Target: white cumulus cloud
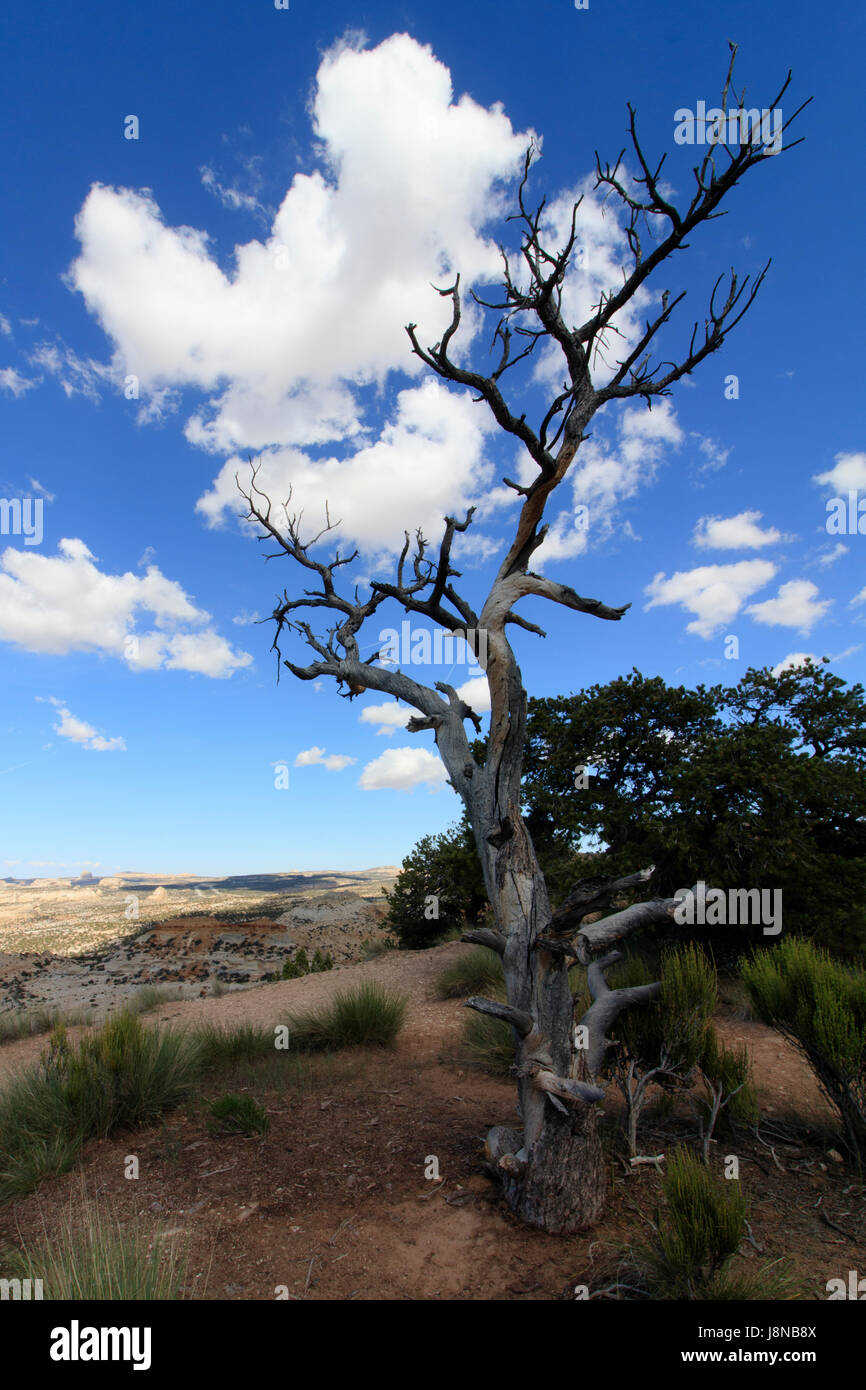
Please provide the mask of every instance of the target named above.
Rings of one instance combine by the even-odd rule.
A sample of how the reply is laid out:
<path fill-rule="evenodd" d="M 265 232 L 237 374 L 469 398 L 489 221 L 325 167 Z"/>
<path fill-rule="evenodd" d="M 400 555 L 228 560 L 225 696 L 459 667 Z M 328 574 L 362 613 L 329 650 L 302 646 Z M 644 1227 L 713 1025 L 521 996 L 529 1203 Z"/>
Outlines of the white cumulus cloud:
<path fill-rule="evenodd" d="M 55 732 L 62 737 L 80 744 L 84 747 L 96 751 L 126 751 L 126 744 L 121 736 L 107 738 L 99 733 L 94 727 L 76 716 L 56 697 L 47 697 L 49 702 L 57 709 L 59 720 L 54 726 Z"/>
<path fill-rule="evenodd" d="M 817 586 L 808 580 L 794 580 L 781 585 L 777 597 L 749 606 L 746 611 L 759 622 L 767 625 L 793 627 L 807 635 L 831 606 L 832 600 L 819 600 Z"/>
<path fill-rule="evenodd" d="M 296 757 L 294 767 L 318 765 L 324 766 L 328 771 L 340 771 L 358 760 L 348 755 L 331 754 L 327 755 L 325 749 L 314 745 L 310 749 L 300 752 Z"/>
<path fill-rule="evenodd" d="M 678 572 L 669 577 L 660 571 L 645 589 L 650 599 L 645 608 L 677 604 L 697 616 L 687 624 L 687 630 L 709 639 L 721 626 L 729 623 L 740 611 L 745 601 L 774 578 L 777 567 L 767 560 L 744 560 L 734 564 L 705 566 Z"/>
<path fill-rule="evenodd" d="M 813 477 L 813 481 L 820 485 L 830 488 L 837 494 L 853 490 L 866 489 L 866 452 L 839 452 L 834 457 L 834 468 Z"/>
<path fill-rule="evenodd" d="M 418 785 L 426 784 L 433 790 L 447 781 L 447 774 L 441 759 L 425 748 L 405 746 L 398 748 L 389 749 L 364 767 L 358 785 L 364 790 L 385 789 L 409 790 Z"/>
<path fill-rule="evenodd" d="M 816 665 L 820 664 L 819 658 L 813 653 L 795 652 L 787 655 L 782 661 L 772 668 L 772 673 L 776 678 L 789 670 L 797 669 L 811 663 Z"/>
<path fill-rule="evenodd" d="M 72 651 L 91 651 L 126 658 L 131 666 L 145 668 L 170 667 L 222 678 L 252 663 L 251 655 L 234 649 L 209 627 L 210 615 L 197 608 L 178 583 L 167 578 L 156 566 L 149 566 L 144 576 L 131 574 L 111 575 L 100 570 L 86 544 L 79 539 L 62 539 L 54 556 L 9 547 L 0 558 L 0 638 L 28 651 L 62 655 Z"/>
<path fill-rule="evenodd" d="M 757 549 L 778 543 L 783 537 L 778 529 L 771 527 L 764 529 L 758 524 L 762 519 L 762 513 L 755 510 L 748 510 L 726 518 L 704 516 L 698 522 L 693 535 L 693 544 L 700 548 L 717 549 Z"/>
<path fill-rule="evenodd" d="M 405 34 L 390 37 L 373 49 L 359 50 L 343 43 L 324 56 L 311 109 L 321 167 L 294 177 L 265 239 L 236 246 L 231 274 L 220 268 L 205 231 L 189 227 L 169 227 L 151 194 L 95 185 L 75 221 L 82 250 L 68 276 L 115 345 L 115 374 L 136 373 L 144 391 L 191 386 L 212 394 L 188 424 L 189 439 L 217 451 L 347 439 L 359 432 L 358 386 L 381 381 L 392 370 L 418 372 L 403 326 L 420 319 L 425 343 L 435 341 L 450 318 L 450 304 L 430 291 L 459 269 L 467 282 L 497 275 L 498 250 L 481 231 L 498 209 L 497 186 L 517 172 L 530 135 L 515 132 L 499 106 L 486 110 L 466 96 L 455 101 L 449 71 L 428 48 Z"/>

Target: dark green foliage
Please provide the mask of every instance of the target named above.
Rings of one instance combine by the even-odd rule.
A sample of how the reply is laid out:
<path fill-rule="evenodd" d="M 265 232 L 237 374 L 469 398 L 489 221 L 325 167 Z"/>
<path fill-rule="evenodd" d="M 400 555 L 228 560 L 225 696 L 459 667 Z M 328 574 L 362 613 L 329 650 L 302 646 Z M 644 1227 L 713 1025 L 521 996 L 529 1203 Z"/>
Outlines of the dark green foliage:
<path fill-rule="evenodd" d="M 401 872 L 392 890 L 383 889 L 388 905 L 386 925 L 405 949 L 426 949 L 450 934 L 464 930 L 467 922 L 473 923 L 486 903 L 486 895 L 475 843 L 465 821 L 442 834 L 424 836 L 403 861 Z"/>
<path fill-rule="evenodd" d="M 712 961 L 698 945 L 690 943 L 680 947 L 667 949 L 662 953 L 659 977 L 662 987 L 658 1001 L 625 1010 L 615 1022 L 612 1032 L 627 1054 L 644 1069 L 661 1067 L 686 1079 L 703 1057 L 718 996 L 716 972 Z M 630 954 L 610 974 L 611 985 L 621 987 L 649 983 L 654 976 L 642 957 Z"/>
<path fill-rule="evenodd" d="M 303 1050 L 332 1050 L 353 1046 L 392 1046 L 403 1022 L 407 1003 L 405 996 L 391 992 L 374 981 L 368 981 L 352 989 L 337 993 L 331 1002 L 315 1010 L 287 1018 L 291 1048 Z"/>
<path fill-rule="evenodd" d="M 741 971 L 757 1015 L 795 1043 L 810 1063 L 823 1090 L 838 1111 L 842 1124 L 842 1140 L 851 1157 L 862 1164 L 866 1156 L 866 972 L 862 967 L 840 963 L 809 942 L 789 937 L 771 948 L 758 951 L 741 962 Z"/>
<path fill-rule="evenodd" d="M 209 1132 L 245 1135 L 266 1133 L 270 1126 L 270 1120 L 264 1108 L 251 1096 L 229 1093 L 213 1102 L 210 1107 L 212 1119 L 208 1124 Z"/>
<path fill-rule="evenodd" d="M 651 863 L 657 865 L 652 890 L 668 896 L 700 879 L 718 888 L 781 889 L 786 930 L 805 934 L 843 954 L 866 950 L 866 702 L 862 685 L 848 686 L 821 665 L 810 664 L 775 676 L 768 670 L 749 670 L 736 686 L 686 690 L 637 673 L 569 697 L 530 700 L 524 790 L 527 821 L 543 867 L 590 843 L 599 849 L 593 873 L 625 873 Z M 741 953 L 750 927 L 698 928 L 720 961 Z M 578 792 L 573 785 L 577 765 L 589 767 L 589 785 Z M 693 935 L 695 928 L 679 928 L 679 935 Z"/>
<path fill-rule="evenodd" d="M 281 974 L 281 979 L 291 979 L 300 978 L 311 973 L 318 973 L 332 969 L 334 963 L 330 953 L 323 954 L 320 949 L 316 949 L 311 962 L 308 957 L 305 949 L 301 946 L 293 958 L 288 958 L 284 961 Z"/>

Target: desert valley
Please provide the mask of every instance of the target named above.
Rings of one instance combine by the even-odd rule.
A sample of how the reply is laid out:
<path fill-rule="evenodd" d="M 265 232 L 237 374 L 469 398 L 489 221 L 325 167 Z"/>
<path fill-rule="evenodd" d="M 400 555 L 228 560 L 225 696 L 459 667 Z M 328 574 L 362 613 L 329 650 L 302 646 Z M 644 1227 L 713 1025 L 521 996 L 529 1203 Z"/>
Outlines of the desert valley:
<path fill-rule="evenodd" d="M 335 965 L 360 959 L 364 942 L 384 937 L 382 887 L 392 884 L 399 870 L 385 867 L 356 872 L 292 872 L 213 879 L 187 875 L 153 875 L 129 872 L 105 878 L 0 880 L 0 1033 L 13 1014 L 47 1011 L 102 1017 L 148 986 L 165 987 L 180 997 L 202 996 L 223 989 L 238 989 L 274 976 L 300 951 L 328 953 Z"/>

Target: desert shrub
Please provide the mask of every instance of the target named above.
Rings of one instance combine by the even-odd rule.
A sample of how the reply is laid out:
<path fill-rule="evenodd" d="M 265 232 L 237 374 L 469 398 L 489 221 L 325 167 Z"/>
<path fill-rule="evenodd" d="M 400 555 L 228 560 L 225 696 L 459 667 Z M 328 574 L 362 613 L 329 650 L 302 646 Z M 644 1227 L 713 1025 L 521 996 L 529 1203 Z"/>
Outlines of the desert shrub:
<path fill-rule="evenodd" d="M 808 1060 L 823 1091 L 840 1116 L 843 1142 L 851 1157 L 861 1165 L 866 1157 L 866 971 L 861 967 L 839 963 L 824 950 L 803 939 L 789 937 L 773 947 L 757 951 L 740 962 L 742 977 L 750 992 L 753 1007 L 760 1018 L 788 1038 Z"/>
<path fill-rule="evenodd" d="M 436 984 L 437 992 L 440 998 L 461 998 L 476 994 L 488 993 L 497 986 L 504 986 L 504 978 L 501 958 L 495 951 L 485 946 L 474 946 L 461 953 L 459 957 L 438 976 Z"/>
<path fill-rule="evenodd" d="M 177 1001 L 183 998 L 182 990 L 178 987 L 145 985 L 141 987 L 126 1003 L 125 1008 L 132 1013 L 142 1014 L 150 1012 L 164 1003 Z"/>
<path fill-rule="evenodd" d="M 399 944 L 392 936 L 382 938 L 365 938 L 361 944 L 362 960 L 366 961 L 374 959 L 389 951 L 398 949 Z"/>
<path fill-rule="evenodd" d="M 116 1129 L 148 1122 L 176 1105 L 190 1093 L 200 1066 L 195 1044 L 181 1034 L 145 1029 L 137 1016 L 125 1011 L 110 1017 L 101 1028 L 71 1044 L 63 1024 L 56 1026 L 39 1064 L 15 1075 L 0 1096 L 0 1199 L 29 1191 L 45 1176 L 69 1168 L 82 1144 L 92 1137 L 105 1136 Z"/>
<path fill-rule="evenodd" d="M 161 1238 L 159 1231 L 122 1225 L 93 1202 L 85 1202 L 84 1207 L 60 1217 L 49 1238 L 3 1253 L 2 1264 L 4 1277 L 42 1280 L 44 1300 L 143 1300 L 156 1301 L 181 1299 L 186 1267 L 186 1254 Z"/>
<path fill-rule="evenodd" d="M 287 958 L 283 964 L 281 978 L 286 979 L 300 978 L 308 974 L 324 972 L 332 969 L 334 965 L 333 959 L 330 953 L 323 954 L 321 950 L 316 948 L 311 962 L 302 946 L 293 958 Z"/>
<path fill-rule="evenodd" d="M 10 1009 L 0 1014 L 0 1045 L 27 1037 L 51 1032 L 60 1022 L 68 1026 L 89 1025 L 92 1016 L 88 1010 L 73 1010 L 62 1012 L 56 1009 L 38 1008 L 33 1010 Z"/>
<path fill-rule="evenodd" d="M 729 1264 L 746 1232 L 747 1205 L 738 1181 L 719 1180 L 693 1153 L 681 1148 L 670 1153 L 663 1181 L 665 1209 L 657 1221 L 657 1243 L 646 1255 L 657 1292 L 663 1297 L 690 1299 L 706 1296 L 708 1289 Z"/>
<path fill-rule="evenodd" d="M 509 1024 L 502 1019 L 472 1011 L 468 1013 L 464 1021 L 459 1052 L 459 1059 L 467 1065 L 476 1067 L 494 1076 L 508 1076 L 515 1061 L 515 1043 L 513 1030 Z"/>
<path fill-rule="evenodd" d="M 274 1050 L 274 1034 L 272 1030 L 250 1023 L 240 1023 L 228 1026 L 205 1024 L 194 1031 L 193 1038 L 201 1066 L 208 1069 L 270 1055 Z"/>
<path fill-rule="evenodd" d="M 368 981 L 349 990 L 337 993 L 331 1001 L 315 1010 L 287 1017 L 291 1047 L 303 1050 L 334 1050 L 351 1046 L 391 1046 L 401 1028 L 407 1004 L 406 997 L 388 990 L 374 981 Z"/>
<path fill-rule="evenodd" d="M 731 1132 L 739 1125 L 753 1127 L 758 1123 L 759 1115 L 756 1093 L 752 1084 L 751 1062 L 745 1043 L 729 1049 L 720 1042 L 715 1028 L 711 1026 L 707 1031 L 704 1049 L 699 1066 L 706 1093 L 696 1104 L 703 1144 L 704 1159 L 708 1162 L 710 1141 L 718 1120 Z"/>
<path fill-rule="evenodd" d="M 748 1205 L 738 1180 L 720 1179 L 688 1149 L 679 1148 L 670 1153 L 663 1181 L 664 1210 L 657 1214 L 655 1243 L 639 1251 L 651 1297 L 668 1300 L 717 1301 L 744 1300 L 773 1300 L 790 1296 L 791 1276 L 789 1267 L 781 1261 L 771 1261 L 741 1273 L 731 1266 L 747 1228 Z"/>
<path fill-rule="evenodd" d="M 661 992 L 657 1000 L 626 1009 L 613 1024 L 612 1033 L 620 1047 L 613 1051 L 615 1075 L 626 1102 L 626 1121 L 630 1152 L 636 1154 L 638 1122 L 652 1084 L 669 1089 L 688 1085 L 705 1051 L 707 1037 L 717 1000 L 717 982 L 714 964 L 698 945 L 689 944 L 662 952 L 660 967 Z M 652 972 L 640 956 L 627 956 L 609 976 L 612 987 L 628 987 L 652 982 Z"/>
<path fill-rule="evenodd" d="M 210 1113 L 212 1118 L 208 1123 L 208 1128 L 211 1133 L 221 1133 L 250 1135 L 254 1133 L 266 1134 L 270 1126 L 270 1120 L 264 1108 L 251 1096 L 229 1093 L 210 1104 Z"/>

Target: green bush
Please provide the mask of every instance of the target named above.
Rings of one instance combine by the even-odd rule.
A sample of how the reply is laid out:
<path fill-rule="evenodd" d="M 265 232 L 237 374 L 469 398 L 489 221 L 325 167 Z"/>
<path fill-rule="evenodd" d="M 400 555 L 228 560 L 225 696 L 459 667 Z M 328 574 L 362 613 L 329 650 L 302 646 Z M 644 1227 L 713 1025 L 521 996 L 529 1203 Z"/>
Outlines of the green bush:
<path fill-rule="evenodd" d="M 501 958 L 496 951 L 484 946 L 474 946 L 466 950 L 438 976 L 435 987 L 440 998 L 459 998 L 488 993 L 497 987 L 504 988 L 504 976 Z"/>
<path fill-rule="evenodd" d="M 284 961 L 282 969 L 282 979 L 291 979 L 300 978 L 308 974 L 327 971 L 333 968 L 334 963 L 330 953 L 323 954 L 319 948 L 315 950 L 311 963 L 303 946 L 297 952 L 294 958 L 288 958 Z"/>
<path fill-rule="evenodd" d="M 464 1020 L 459 1055 L 460 1060 L 467 1065 L 480 1069 L 491 1075 L 502 1077 L 508 1076 L 515 1062 L 515 1043 L 513 1030 L 509 1024 L 503 1020 L 492 1016 L 471 1011 Z"/>
<path fill-rule="evenodd" d="M 424 836 L 403 861 L 401 871 L 392 889 L 382 889 L 388 905 L 386 924 L 403 948 L 424 949 L 433 946 L 451 933 L 464 931 L 467 921 L 474 922 L 487 901 L 481 870 L 473 837 L 465 821 L 442 834 Z"/>
<path fill-rule="evenodd" d="M 659 1299 L 700 1301 L 773 1300 L 790 1296 L 791 1279 L 789 1268 L 774 1260 L 740 1274 L 732 1268 L 732 1262 L 747 1231 L 748 1205 L 737 1180 L 718 1179 L 704 1163 L 688 1150 L 679 1147 L 670 1154 L 663 1180 L 664 1211 L 656 1215 L 656 1242 L 640 1252 L 651 1296 Z"/>
<path fill-rule="evenodd" d="M 254 1133 L 266 1134 L 270 1126 L 270 1120 L 264 1108 L 252 1097 L 229 1093 L 213 1102 L 210 1107 L 212 1120 L 208 1122 L 208 1128 L 211 1133 L 221 1133 L 250 1135 Z"/>
<path fill-rule="evenodd" d="M 728 1133 L 738 1125 L 752 1128 L 758 1123 L 759 1113 L 756 1094 L 752 1082 L 752 1069 L 748 1050 L 744 1044 L 729 1048 L 720 1043 L 715 1028 L 711 1027 L 707 1031 L 705 1047 L 698 1066 L 708 1095 L 698 1103 L 698 1112 L 701 1119 L 705 1158 L 707 1158 L 710 1139 L 717 1120 L 721 1121 Z"/>
<path fill-rule="evenodd" d="M 861 966 L 842 964 L 810 942 L 790 936 L 773 947 L 758 951 L 739 963 L 757 1015 L 793 1042 L 808 1060 L 824 1092 L 838 1113 L 842 1124 L 842 1141 L 852 1158 L 861 1165 L 866 1157 L 866 973 Z"/>
<path fill-rule="evenodd" d="M 44 1176 L 66 1170 L 72 1164 L 81 1145 L 91 1138 L 105 1136 L 117 1129 L 149 1122 L 178 1104 L 191 1092 L 200 1064 L 196 1045 L 184 1035 L 144 1028 L 138 1017 L 125 1011 L 110 1017 L 101 1028 L 81 1038 L 77 1045 L 70 1042 L 63 1024 L 55 1028 L 40 1063 L 14 1076 L 0 1096 L 0 1199 L 29 1192 Z"/>
<path fill-rule="evenodd" d="M 719 1180 L 688 1150 L 680 1148 L 670 1153 L 663 1181 L 665 1211 L 657 1221 L 657 1244 L 647 1255 L 656 1289 L 662 1297 L 684 1299 L 704 1298 L 718 1276 L 732 1260 L 746 1231 L 747 1205 L 737 1180 Z"/>
<path fill-rule="evenodd" d="M 290 1047 L 303 1050 L 333 1050 L 353 1046 L 392 1046 L 402 1025 L 407 1004 L 407 997 L 388 990 L 374 981 L 368 981 L 349 990 L 337 993 L 331 1001 L 316 1010 L 289 1016 L 286 1021 L 289 1028 Z"/>
<path fill-rule="evenodd" d="M 647 1101 L 649 1086 L 676 1089 L 688 1085 L 706 1050 L 707 1038 L 718 996 L 717 978 L 714 964 L 698 945 L 689 944 L 662 952 L 659 972 L 661 988 L 658 1000 L 626 1009 L 612 1026 L 612 1034 L 620 1048 L 611 1050 L 616 1077 L 627 1105 L 626 1126 L 631 1154 L 637 1153 L 637 1132 L 640 1114 Z M 610 972 L 610 986 L 618 988 L 651 983 L 653 974 L 641 956 L 627 956 Z"/>

